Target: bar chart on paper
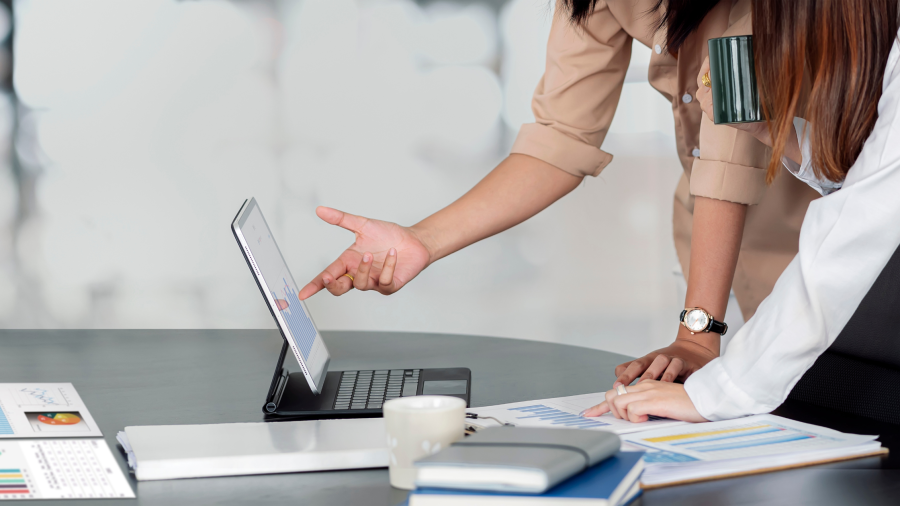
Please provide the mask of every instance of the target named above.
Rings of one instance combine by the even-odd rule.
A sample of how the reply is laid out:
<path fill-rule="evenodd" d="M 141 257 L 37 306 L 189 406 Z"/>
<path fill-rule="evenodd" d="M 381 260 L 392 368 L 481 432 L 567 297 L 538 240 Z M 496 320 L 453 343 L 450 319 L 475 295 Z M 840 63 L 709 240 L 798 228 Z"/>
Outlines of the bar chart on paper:
<path fill-rule="evenodd" d="M 649 462 L 709 461 L 756 457 L 768 457 L 783 454 L 824 450 L 870 442 L 874 437 L 839 433 L 825 428 L 812 426 L 770 415 L 758 415 L 742 419 L 713 422 L 696 426 L 645 432 L 628 438 L 629 442 L 650 451 L 644 459 Z"/>
<path fill-rule="evenodd" d="M 563 427 L 590 428 L 591 427 L 608 427 L 610 424 L 591 418 L 586 418 L 541 404 L 536 404 L 532 405 L 512 408 L 508 410 L 523 414 L 514 418 L 517 421 L 529 420 L 542 421 L 552 425 L 557 425 Z"/>
<path fill-rule="evenodd" d="M 0 407 L 0 435 L 10 435 L 14 434 L 12 427 L 1 405 Z"/>
<path fill-rule="evenodd" d="M 601 403 L 605 398 L 604 393 L 596 393 L 573 396 L 545 399 L 470 409 L 481 417 L 493 417 L 503 422 L 517 426 L 530 427 L 571 428 L 611 431 L 620 434 L 643 430 L 685 424 L 684 422 L 654 417 L 644 423 L 634 423 L 616 418 L 608 414 L 597 417 L 581 417 L 580 412 L 587 408 Z M 485 426 L 491 426 L 490 419 L 486 419 Z"/>

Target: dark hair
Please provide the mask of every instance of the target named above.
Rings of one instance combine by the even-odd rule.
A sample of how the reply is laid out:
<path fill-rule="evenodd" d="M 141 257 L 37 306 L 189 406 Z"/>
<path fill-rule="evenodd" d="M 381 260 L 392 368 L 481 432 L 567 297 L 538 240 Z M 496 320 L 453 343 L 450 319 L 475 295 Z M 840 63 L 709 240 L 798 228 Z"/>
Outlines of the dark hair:
<path fill-rule="evenodd" d="M 809 120 L 812 167 L 817 176 L 840 182 L 857 158 L 875 125 L 886 63 L 898 31 L 898 0 L 754 0 L 752 9 L 755 64 L 762 108 L 773 142 L 773 151 L 766 179 L 770 183 L 780 170 L 780 162 L 795 115 Z"/>
<path fill-rule="evenodd" d="M 657 29 L 666 29 L 666 50 L 671 53 L 676 53 L 687 38 L 700 24 L 705 17 L 720 0 L 658 0 L 648 13 L 663 10 Z M 567 9 L 571 20 L 574 24 L 583 24 L 593 12 L 597 0 L 561 0 L 561 4 Z"/>

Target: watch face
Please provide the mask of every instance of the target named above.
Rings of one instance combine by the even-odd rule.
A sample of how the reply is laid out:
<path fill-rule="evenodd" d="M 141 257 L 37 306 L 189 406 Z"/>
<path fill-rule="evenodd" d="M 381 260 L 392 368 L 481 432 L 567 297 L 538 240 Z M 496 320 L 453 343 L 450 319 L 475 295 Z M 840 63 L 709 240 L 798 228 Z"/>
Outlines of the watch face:
<path fill-rule="evenodd" d="M 684 320 L 688 329 L 694 332 L 701 332 L 709 325 L 710 321 L 706 313 L 698 309 L 693 309 L 686 314 Z"/>

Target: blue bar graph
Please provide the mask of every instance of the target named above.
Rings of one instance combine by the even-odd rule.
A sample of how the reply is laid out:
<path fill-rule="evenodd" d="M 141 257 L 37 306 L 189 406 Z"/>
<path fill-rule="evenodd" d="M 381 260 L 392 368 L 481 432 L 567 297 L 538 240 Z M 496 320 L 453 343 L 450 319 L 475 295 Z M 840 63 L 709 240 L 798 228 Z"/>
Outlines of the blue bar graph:
<path fill-rule="evenodd" d="M 288 307 L 281 310 L 281 312 L 287 325 L 299 348 L 304 360 L 308 360 L 308 358 L 316 337 L 316 331 L 314 326 L 303 309 L 300 301 L 295 290 L 289 286 L 284 278 L 284 285 L 283 289 L 284 295 L 284 300 L 288 302 Z M 279 298 L 275 293 L 271 293 L 274 298 Z"/>
<path fill-rule="evenodd" d="M 14 432 L 2 408 L 0 408 L 0 435 L 13 435 Z"/>
<path fill-rule="evenodd" d="M 670 443 L 672 446 L 687 445 L 723 440 L 724 439 L 743 438 L 745 437 L 783 431 L 784 429 L 777 427 L 767 427 L 751 431 L 744 431 L 728 433 L 721 435 L 711 437 L 707 437 L 699 439 L 691 439 L 687 441 Z"/>
<path fill-rule="evenodd" d="M 813 438 L 814 437 L 806 434 L 793 434 L 775 438 L 750 440 L 748 441 L 726 444 L 718 444 L 691 448 L 691 450 L 699 452 L 706 452 L 721 451 L 745 448 L 776 444 L 786 443 L 800 440 Z"/>
<path fill-rule="evenodd" d="M 582 417 L 540 404 L 537 405 L 525 406 L 513 408 L 509 408 L 509 411 L 518 411 L 522 413 L 528 413 L 531 415 L 517 417 L 517 419 L 525 419 L 536 418 L 540 420 L 548 422 L 552 425 L 558 425 L 566 427 L 583 428 L 588 428 L 609 426 L 609 424 L 595 419 Z"/>

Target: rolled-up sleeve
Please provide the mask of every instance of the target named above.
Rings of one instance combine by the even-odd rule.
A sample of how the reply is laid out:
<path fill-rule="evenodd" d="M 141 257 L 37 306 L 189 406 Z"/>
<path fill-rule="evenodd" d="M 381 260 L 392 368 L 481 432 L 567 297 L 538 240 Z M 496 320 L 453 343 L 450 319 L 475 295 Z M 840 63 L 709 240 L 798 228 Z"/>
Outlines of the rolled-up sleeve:
<path fill-rule="evenodd" d="M 693 161 L 690 180 L 690 190 L 693 195 L 744 204 L 758 204 L 766 189 L 766 170 L 770 156 L 770 150 L 750 134 L 726 125 L 717 125 L 704 114 L 701 120 L 700 133 L 700 156 Z M 732 24 L 722 36 L 730 36 L 751 34 L 752 28 L 750 14 L 748 13 Z"/>
<path fill-rule="evenodd" d="M 554 17 L 548 43 L 545 72 L 537 87 L 532 101 L 535 123 L 523 125 L 510 152 L 535 157 L 576 176 L 597 176 L 610 162 L 613 156 L 600 149 L 613 118 L 621 93 L 631 54 L 632 37 L 628 35 L 610 11 L 605 1 L 597 1 L 593 13 L 583 26 L 575 26 L 568 20 L 564 7 L 558 5 Z"/>

